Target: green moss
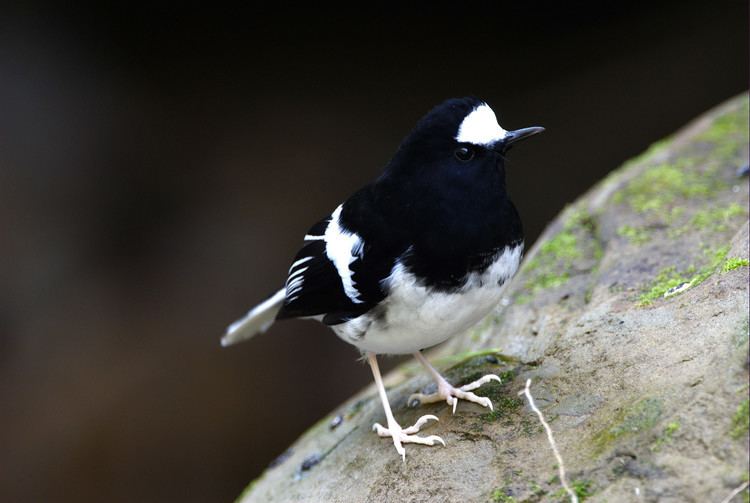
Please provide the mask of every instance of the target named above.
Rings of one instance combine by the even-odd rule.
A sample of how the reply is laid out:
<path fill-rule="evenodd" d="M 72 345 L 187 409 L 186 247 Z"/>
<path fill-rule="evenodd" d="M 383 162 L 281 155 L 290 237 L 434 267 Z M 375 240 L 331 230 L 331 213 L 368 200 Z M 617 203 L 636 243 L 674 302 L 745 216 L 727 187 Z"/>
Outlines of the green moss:
<path fill-rule="evenodd" d="M 682 206 L 672 206 L 670 211 L 664 214 L 663 218 L 666 224 L 671 225 L 685 213 L 686 208 Z"/>
<path fill-rule="evenodd" d="M 569 228 L 564 230 L 545 242 L 540 248 L 535 258 L 526 264 L 527 272 L 536 271 L 536 277 L 526 285 L 533 292 L 560 286 L 568 281 L 570 275 L 565 269 L 569 268 L 573 261 L 581 257 L 581 251 L 578 246 L 578 238 Z M 541 267 L 549 264 L 562 265 L 562 267 Z"/>
<path fill-rule="evenodd" d="M 747 210 L 735 202 L 725 207 L 700 210 L 694 214 L 690 222 L 693 229 L 701 229 L 710 228 L 716 231 L 722 231 L 727 230 L 728 226 L 732 219 L 739 217 L 743 217 L 747 215 Z"/>
<path fill-rule="evenodd" d="M 653 427 L 660 416 L 662 412 L 662 402 L 654 398 L 647 398 L 636 403 L 633 408 L 628 411 L 621 422 L 608 430 L 609 434 L 616 438 L 626 434 L 642 431 Z"/>
<path fill-rule="evenodd" d="M 467 364 L 471 365 L 482 364 L 487 363 L 486 356 L 495 356 L 498 360 L 506 362 L 515 362 L 516 360 L 503 354 L 499 348 L 489 348 L 475 351 L 468 351 L 452 355 L 442 356 L 435 360 L 435 364 L 443 367 L 450 366 L 451 369 Z M 482 360 L 473 361 L 480 358 Z"/>
<path fill-rule="evenodd" d="M 733 159 L 737 154 L 743 142 L 747 146 L 749 133 L 748 124 L 749 109 L 748 104 L 748 97 L 746 94 L 742 99 L 742 103 L 739 109 L 732 113 L 724 114 L 716 118 L 708 129 L 698 137 L 699 140 L 706 141 L 714 144 L 714 157 L 721 160 L 725 161 Z"/>
<path fill-rule="evenodd" d="M 493 410 L 483 414 L 480 417 L 481 420 L 487 422 L 493 422 L 508 416 L 512 412 L 523 406 L 523 401 L 516 397 L 504 395 L 499 397 L 498 399 L 493 399 Z"/>
<path fill-rule="evenodd" d="M 654 398 L 645 398 L 636 403 L 630 408 L 623 411 L 612 421 L 613 425 L 604 429 L 594 436 L 593 440 L 596 450 L 600 452 L 617 440 L 625 436 L 651 429 L 656 424 L 662 413 L 662 404 L 661 400 Z"/>
<path fill-rule="evenodd" d="M 678 421 L 674 421 L 667 424 L 663 430 L 661 435 L 657 439 L 651 446 L 650 449 L 653 452 L 660 450 L 664 445 L 670 443 L 674 435 L 679 429 L 681 425 Z"/>
<path fill-rule="evenodd" d="M 642 244 L 646 242 L 650 239 L 650 234 L 647 229 L 643 228 L 639 228 L 633 227 L 629 225 L 623 225 L 617 229 L 617 234 L 628 239 L 631 242 L 635 244 Z"/>
<path fill-rule="evenodd" d="M 513 370 L 509 370 L 498 374 L 498 378 L 499 376 L 503 384 L 509 384 L 515 377 L 515 371 Z"/>
<path fill-rule="evenodd" d="M 571 260 L 580 258 L 581 252 L 578 246 L 578 239 L 571 231 L 565 230 L 543 244 L 540 249 L 540 253 L 553 256 L 558 259 L 565 260 Z"/>
<path fill-rule="evenodd" d="M 583 502 L 594 493 L 592 491 L 593 482 L 588 480 L 575 480 L 570 483 L 570 488 L 577 497 L 579 502 Z M 552 494 L 552 497 L 562 501 L 568 501 L 568 494 L 564 487 Z"/>
<path fill-rule="evenodd" d="M 587 210 L 578 208 L 569 208 L 562 230 L 542 244 L 534 258 L 526 262 L 523 267 L 529 278 L 525 286 L 532 294 L 538 291 L 558 287 L 566 283 L 570 277 L 570 269 L 576 261 L 584 258 L 588 255 L 598 260 L 603 255 L 598 240 L 589 238 L 597 231 L 595 221 Z M 522 303 L 529 300 L 522 295 L 516 298 L 516 303 Z"/>
<path fill-rule="evenodd" d="M 742 217 L 747 218 L 747 209 L 736 203 L 729 204 L 731 205 L 715 208 L 709 208 L 696 211 L 690 218 L 682 222 L 682 225 L 672 225 L 668 232 L 668 237 L 675 238 L 697 230 L 708 230 L 714 232 L 724 232 L 732 227 L 733 222 Z M 671 225 L 671 221 L 667 220 L 667 223 Z"/>
<path fill-rule="evenodd" d="M 726 273 L 736 269 L 740 267 L 746 267 L 750 265 L 750 261 L 746 258 L 734 257 L 728 257 L 722 266 L 722 272 Z"/>
<path fill-rule="evenodd" d="M 693 286 L 689 277 L 678 273 L 675 267 L 671 266 L 660 271 L 648 289 L 648 290 L 641 294 L 638 300 L 639 306 L 646 306 L 651 305 L 654 301 L 663 297 L 669 292 L 686 285 Z"/>
<path fill-rule="evenodd" d="M 729 246 L 727 245 L 713 249 L 709 248 L 704 251 L 704 255 L 710 260 L 696 275 L 699 283 L 705 280 L 718 270 L 720 265 L 723 263 L 729 250 Z"/>
<path fill-rule="evenodd" d="M 512 496 L 508 495 L 505 488 L 499 488 L 494 490 L 491 494 L 490 498 L 492 502 L 501 503 L 515 503 L 517 500 Z"/>
<path fill-rule="evenodd" d="M 650 168 L 640 175 L 629 182 L 623 189 L 616 193 L 613 199 L 615 203 L 626 203 L 634 210 L 639 213 L 657 212 L 662 213 L 678 199 L 685 199 L 710 196 L 725 185 L 721 181 L 698 171 L 691 160 L 686 158 L 682 158 L 672 163 L 663 163 Z"/>
<path fill-rule="evenodd" d="M 746 93 L 741 99 L 742 103 L 736 112 L 721 115 L 715 119 L 709 129 L 699 136 L 703 140 L 720 142 L 726 139 L 726 137 L 737 133 L 747 135 L 750 130 L 748 123 L 748 119 L 750 116 L 750 99 Z"/>
<path fill-rule="evenodd" d="M 532 298 L 528 293 L 527 293 L 522 292 L 517 295 L 516 295 L 514 299 L 514 303 L 518 305 L 523 305 L 529 302 Z M 530 283 L 527 283 L 527 287 L 528 285 Z"/>
<path fill-rule="evenodd" d="M 717 249 L 707 249 L 704 253 L 706 264 L 698 270 L 693 265 L 681 273 L 673 266 L 662 269 L 638 298 L 638 304 L 643 307 L 651 305 L 655 300 L 676 295 L 701 283 L 717 271 L 728 253 L 728 245 Z"/>
<path fill-rule="evenodd" d="M 680 427 L 680 423 L 676 421 L 668 423 L 664 430 L 664 435 L 670 437 L 677 431 L 678 431 Z"/>
<path fill-rule="evenodd" d="M 726 167 L 738 164 L 741 154 L 748 142 L 748 96 L 744 95 L 738 109 L 719 115 L 691 146 L 682 148 L 671 156 L 664 155 L 656 156 L 670 142 L 669 138 L 650 148 L 642 155 L 626 163 L 617 173 L 625 171 L 634 164 L 651 164 L 636 177 L 626 182 L 622 188 L 613 195 L 614 203 L 626 204 L 636 212 L 654 215 L 669 225 L 674 217 L 672 210 L 678 206 L 681 200 L 709 197 L 728 186 L 721 175 L 726 172 Z M 724 217 L 719 211 L 712 214 L 697 214 L 696 219 L 697 226 L 713 226 L 715 221 Z M 620 182 L 618 177 L 611 175 L 607 178 Z"/>
<path fill-rule="evenodd" d="M 540 496 L 546 493 L 545 492 L 545 491 L 540 484 L 534 481 L 533 480 L 530 484 L 530 491 L 533 496 Z"/>
<path fill-rule="evenodd" d="M 717 117 L 708 129 L 698 136 L 697 140 L 712 143 L 710 152 L 699 152 L 692 155 L 682 152 L 678 159 L 662 162 L 646 169 L 641 175 L 631 180 L 613 196 L 614 203 L 625 203 L 638 213 L 657 213 L 661 216 L 678 200 L 710 196 L 727 185 L 716 174 L 717 169 L 733 162 L 743 145 L 747 145 L 748 129 L 748 101 L 746 96 L 738 110 Z M 634 161 L 641 162 L 653 158 L 653 153 L 658 149 L 651 149 Z"/>
<path fill-rule="evenodd" d="M 750 401 L 746 398 L 738 407 L 732 419 L 732 429 L 730 433 L 733 438 L 741 438 L 747 435 L 750 428 Z"/>
<path fill-rule="evenodd" d="M 509 363 L 516 363 L 516 361 L 497 352 L 481 353 L 448 368 L 445 372 L 449 377 L 452 382 L 462 385 L 476 380 L 487 374 L 497 374 L 501 367 L 506 367 L 501 373 L 506 373 Z M 501 384 L 491 381 L 499 386 Z"/>
<path fill-rule="evenodd" d="M 506 386 L 502 385 L 510 381 L 503 381 L 503 384 L 493 380 L 474 391 L 478 396 L 487 397 L 493 402 L 493 407 L 495 403 L 503 403 L 507 396 Z M 472 382 L 487 374 L 477 374 L 474 378 L 468 379 L 464 382 L 467 383 Z"/>
<path fill-rule="evenodd" d="M 571 484 L 571 488 L 578 498 L 581 503 L 583 501 L 587 498 L 592 495 L 592 490 L 593 482 L 586 480 L 574 480 Z"/>
<path fill-rule="evenodd" d="M 554 272 L 547 272 L 539 275 L 533 283 L 527 285 L 534 292 L 558 287 L 566 283 L 569 279 L 569 274 L 565 272 L 556 275 Z"/>

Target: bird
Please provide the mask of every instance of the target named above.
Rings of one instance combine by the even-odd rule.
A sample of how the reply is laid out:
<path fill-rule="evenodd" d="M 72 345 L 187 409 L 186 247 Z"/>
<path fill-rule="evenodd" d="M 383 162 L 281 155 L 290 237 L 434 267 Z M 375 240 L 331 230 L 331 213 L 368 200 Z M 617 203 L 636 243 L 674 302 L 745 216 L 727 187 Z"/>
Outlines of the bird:
<path fill-rule="evenodd" d="M 373 424 L 373 430 L 381 437 L 390 437 L 398 454 L 406 462 L 405 444 L 446 445 L 441 436 L 419 436 L 420 428 L 437 416 L 423 415 L 411 426 L 402 428 L 393 415 L 377 362 L 377 354 L 413 354 L 438 386 L 432 394 L 414 393 L 408 403 L 426 404 L 444 401 L 456 411 L 459 398 L 492 409 L 492 401 L 471 391 L 500 378 L 492 373 L 462 387 L 454 387 L 428 361 L 421 351 L 443 342 L 477 324 L 500 302 L 502 286 L 517 272 L 524 249 L 522 222 L 506 188 L 506 154 L 515 143 L 544 131 L 543 127 L 536 126 L 513 130 L 502 129 L 490 104 L 474 96 L 448 99 L 428 111 L 402 141 L 380 175 L 336 207 L 331 214 L 311 226 L 291 264 L 284 286 L 229 326 L 221 340 L 222 346 L 232 345 L 267 330 L 275 321 L 295 318 L 312 319 L 329 326 L 338 337 L 357 348 L 369 363 L 383 408 L 387 425 Z"/>

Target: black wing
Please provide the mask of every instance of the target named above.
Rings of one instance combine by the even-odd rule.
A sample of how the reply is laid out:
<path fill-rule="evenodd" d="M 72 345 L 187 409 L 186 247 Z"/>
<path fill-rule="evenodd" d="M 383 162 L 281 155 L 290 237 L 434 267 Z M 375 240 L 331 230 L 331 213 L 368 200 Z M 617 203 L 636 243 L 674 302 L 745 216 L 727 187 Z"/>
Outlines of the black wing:
<path fill-rule="evenodd" d="M 362 194 L 358 193 L 340 207 L 329 217 L 315 224 L 305 236 L 305 244 L 296 256 L 289 271 L 286 286 L 286 299 L 276 319 L 300 317 L 320 317 L 325 324 L 335 325 L 360 316 L 376 306 L 385 296 L 382 280 L 389 274 L 396 258 L 393 254 L 385 252 L 388 247 L 377 246 L 378 240 L 368 232 L 368 226 L 353 225 L 353 221 L 362 219 Z M 370 217 L 377 220 L 377 212 L 370 211 Z"/>

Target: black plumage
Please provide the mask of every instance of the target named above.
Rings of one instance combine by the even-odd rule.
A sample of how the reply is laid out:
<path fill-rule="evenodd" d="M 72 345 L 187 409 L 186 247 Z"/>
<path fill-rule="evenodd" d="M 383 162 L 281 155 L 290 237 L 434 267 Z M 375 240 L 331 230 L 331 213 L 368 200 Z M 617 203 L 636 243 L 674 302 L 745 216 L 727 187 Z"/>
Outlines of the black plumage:
<path fill-rule="evenodd" d="M 413 435 L 430 416 L 425 416 L 412 428 L 403 429 L 395 422 L 385 395 L 375 357 L 377 353 L 412 353 L 426 366 L 438 384 L 437 394 L 417 396 L 423 403 L 444 399 L 455 408 L 458 397 L 492 407 L 491 401 L 469 392 L 480 384 L 500 378 L 490 375 L 461 388 L 453 388 L 418 352 L 470 327 L 490 311 L 499 299 L 502 284 L 516 272 L 524 245 L 521 219 L 506 191 L 505 154 L 514 142 L 544 130 L 538 127 L 507 131 L 500 127 L 492 109 L 478 98 L 449 99 L 431 110 L 415 125 L 378 178 L 356 192 L 328 216 L 311 227 L 290 268 L 285 287 L 231 326 L 222 342 L 230 345 L 266 329 L 275 319 L 314 318 L 332 327 L 337 335 L 366 353 L 382 397 L 389 428 L 375 425 L 379 435 L 392 437 L 398 453 L 405 455 L 401 442 L 432 443 L 443 440 L 434 436 L 425 438 Z"/>
<path fill-rule="evenodd" d="M 286 301 L 277 315 L 278 319 L 324 315 L 324 323 L 333 325 L 361 315 L 376 306 L 387 295 L 383 283 L 398 258 L 404 256 L 407 267 L 426 285 L 443 292 L 458 289 L 469 273 L 486 269 L 497 254 L 507 245 L 521 243 L 523 239 L 521 219 L 506 193 L 504 151 L 465 145 L 474 151 L 470 161 L 459 160 L 455 154 L 456 146 L 443 140 L 453 136 L 462 119 L 483 102 L 475 98 L 447 100 L 427 114 L 406 138 L 379 178 L 358 191 L 343 204 L 340 220 L 343 229 L 357 233 L 364 243 L 361 255 L 350 264 L 354 281 L 363 303 L 354 303 L 346 296 L 336 269 L 326 256 L 324 242 L 318 239 L 305 244 L 294 260 L 312 256 L 301 292 L 293 301 Z M 322 235 L 330 220 L 330 216 L 313 226 L 307 235 Z"/>

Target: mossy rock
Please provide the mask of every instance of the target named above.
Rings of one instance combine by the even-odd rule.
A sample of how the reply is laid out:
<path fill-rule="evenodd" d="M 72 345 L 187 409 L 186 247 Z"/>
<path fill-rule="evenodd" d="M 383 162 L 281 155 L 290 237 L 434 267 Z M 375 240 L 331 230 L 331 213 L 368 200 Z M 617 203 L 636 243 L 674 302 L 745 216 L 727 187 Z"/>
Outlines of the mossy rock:
<path fill-rule="evenodd" d="M 502 303 L 484 322 L 428 355 L 453 383 L 465 383 L 489 371 L 503 376 L 502 384 L 493 383 L 477 391 L 493 400 L 495 413 L 462 401 L 455 416 L 445 403 L 413 409 L 406 402 L 410 394 L 430 386 L 430 379 L 410 363 L 385 377 L 391 403 L 400 424 L 411 424 L 422 414 L 435 414 L 440 420 L 423 433 L 443 436 L 448 447 L 407 446 L 407 463 L 402 463 L 391 442 L 370 432 L 371 424 L 385 419 L 373 386 L 364 390 L 317 423 L 238 498 L 241 502 L 490 501 L 536 502 L 566 501 L 557 478 L 557 466 L 539 422 L 517 392 L 532 378 L 531 393 L 551 424 L 576 493 L 588 501 L 721 501 L 748 476 L 748 178 L 737 176 L 738 168 L 748 165 L 748 95 L 742 95 L 719 106 L 615 171 L 561 213 L 530 250 L 518 275 L 507 285 Z"/>

